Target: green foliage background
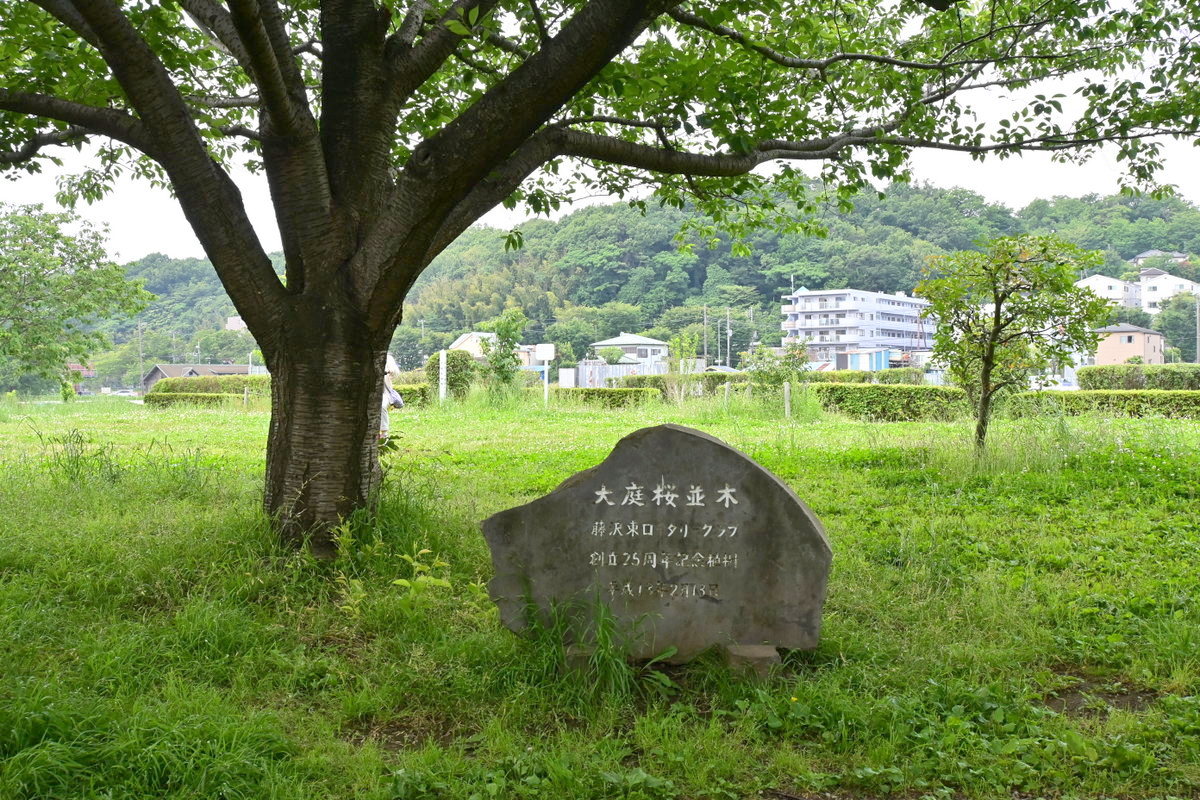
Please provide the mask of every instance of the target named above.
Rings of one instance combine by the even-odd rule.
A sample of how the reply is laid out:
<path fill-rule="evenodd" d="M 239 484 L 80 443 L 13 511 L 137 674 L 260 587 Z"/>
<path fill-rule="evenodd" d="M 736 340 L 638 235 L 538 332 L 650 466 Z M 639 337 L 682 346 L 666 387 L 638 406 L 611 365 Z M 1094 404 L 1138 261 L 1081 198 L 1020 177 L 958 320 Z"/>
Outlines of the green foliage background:
<path fill-rule="evenodd" d="M 583 208 L 555 221 L 536 219 L 521 226 L 523 248 L 505 250 L 506 231 L 483 227 L 469 229 L 423 273 L 408 297 L 403 322 L 393 338 L 392 350 L 404 369 L 422 368 L 425 358 L 510 308 L 520 308 L 531 320 L 522 342 L 554 341 L 567 361 L 584 356 L 590 343 L 628 331 L 666 340 L 690 332 L 703 342 L 704 305 L 709 307 L 708 346 L 714 356 L 718 334 L 723 346 L 725 311 L 728 306 L 734 354 L 749 350 L 754 336 L 765 345 L 779 344 L 779 296 L 793 287 L 911 291 L 928 256 L 974 247 L 985 238 L 1016 233 L 1049 233 L 1106 255 L 1101 274 L 1130 277 L 1129 258 L 1151 248 L 1200 254 L 1200 209 L 1180 199 L 1123 196 L 1039 199 L 1017 212 L 968 190 L 897 184 L 887 188 L 886 198 L 860 196 L 852 210 L 822 209 L 817 218 L 827 231 L 825 237 L 759 232 L 748 235 L 749 253 L 725 240 L 712 247 L 696 240 L 676 241 L 682 226 L 699 218 L 679 209 L 648 207 L 645 214 L 624 204 Z M 235 310 L 206 259 L 174 259 L 154 254 L 124 266 L 127 277 L 141 280 L 157 298 L 139 315 L 103 325 L 117 346 L 93 360 L 104 386 L 136 385 L 139 369 L 160 361 L 244 362 L 255 345 L 248 333 L 220 330 Z M 1165 324 L 1187 360 L 1194 349 L 1186 334 L 1194 328 L 1194 308 L 1181 301 L 1155 319 L 1126 312 L 1119 320 L 1141 325 Z M 1200 259 L 1191 264 L 1171 265 L 1170 271 L 1188 279 L 1200 279 Z M 0 385 L 16 389 L 20 379 L 0 363 Z M 282 271 L 282 254 L 275 254 L 276 268 Z"/>

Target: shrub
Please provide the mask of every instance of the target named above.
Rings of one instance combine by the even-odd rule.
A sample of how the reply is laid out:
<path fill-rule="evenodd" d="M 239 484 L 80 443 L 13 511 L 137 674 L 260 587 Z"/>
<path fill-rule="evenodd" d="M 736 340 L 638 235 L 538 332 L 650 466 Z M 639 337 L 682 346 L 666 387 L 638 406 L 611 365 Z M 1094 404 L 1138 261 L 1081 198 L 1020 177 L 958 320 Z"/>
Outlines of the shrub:
<path fill-rule="evenodd" d="M 918 367 L 902 367 L 883 370 L 874 373 L 875 383 L 882 384 L 921 385 L 925 383 L 924 370 Z"/>
<path fill-rule="evenodd" d="M 1145 378 L 1145 388 L 1152 390 L 1200 390 L 1200 364 L 1184 364 L 1150 365 L 1143 367 Z"/>
<path fill-rule="evenodd" d="M 1123 365 L 1094 366 L 1082 367 L 1076 372 L 1080 388 L 1084 390 L 1107 389 L 1142 389 L 1145 385 L 1144 367 L 1140 365 Z"/>
<path fill-rule="evenodd" d="M 469 393 L 471 384 L 476 368 L 475 361 L 468 352 L 460 350 L 448 350 L 446 354 L 447 370 L 447 390 L 449 394 L 458 399 L 464 399 Z M 425 367 L 425 373 L 428 384 L 432 387 L 438 387 L 440 375 L 439 356 L 436 352 L 428 358 Z"/>
<path fill-rule="evenodd" d="M 817 383 L 871 383 L 873 372 L 862 370 L 836 370 L 820 372 L 811 370 L 801 373 L 801 380 Z"/>
<path fill-rule="evenodd" d="M 1080 368 L 1077 373 L 1081 390 L 1200 390 L 1200 364 L 1176 364 L 1154 365 L 1124 364 L 1122 365 L 1092 366 Z"/>
<path fill-rule="evenodd" d="M 853 418 L 887 421 L 949 420 L 967 413 L 966 396 L 962 390 L 954 387 L 831 383 L 819 383 L 810 387 L 826 410 L 844 414 Z"/>
<path fill-rule="evenodd" d="M 668 395 L 669 379 L 694 384 L 700 387 L 702 393 L 708 395 L 718 393 L 726 383 L 739 384 L 748 382 L 750 376 L 746 373 L 695 373 L 684 375 L 633 375 L 618 379 L 619 385 L 626 388 L 653 388 L 659 391 L 665 399 Z"/>
<path fill-rule="evenodd" d="M 432 388 L 429 383 L 421 382 L 422 383 L 394 384 L 393 388 L 400 394 L 406 405 L 424 406 L 429 404 L 435 396 L 436 390 Z"/>
<path fill-rule="evenodd" d="M 667 390 L 665 375 L 629 375 L 615 380 L 617 386 L 625 388 L 652 388 L 659 392 L 665 399 Z"/>
<path fill-rule="evenodd" d="M 713 394 L 719 391 L 727 383 L 736 384 L 749 382 L 750 377 L 746 372 L 730 373 L 711 372 L 709 373 L 701 373 L 699 377 L 705 394 Z"/>
<path fill-rule="evenodd" d="M 659 390 L 654 388 L 592 388 L 557 388 L 553 389 L 555 398 L 612 408 L 639 405 L 661 396 Z"/>
<path fill-rule="evenodd" d="M 248 389 L 251 396 L 270 396 L 270 375 L 234 375 L 164 378 L 154 384 L 147 396 L 158 393 L 215 394 L 234 394 L 241 395 Z"/>
<path fill-rule="evenodd" d="M 1075 414 L 1098 413 L 1135 417 L 1153 416 L 1194 419 L 1200 418 L 1200 392 L 1193 390 L 1082 390 L 1071 392 L 1056 391 L 1044 392 L 1023 392 L 1013 396 L 1007 406 L 1010 413 L 1017 416 L 1032 416 L 1049 413 Z"/>
<path fill-rule="evenodd" d="M 159 392 L 152 391 L 144 397 L 145 405 L 153 407 L 164 407 L 180 405 L 185 405 L 209 407 L 217 407 L 242 402 L 244 395 L 236 394 L 206 393 L 191 393 L 171 391 Z M 152 388 L 157 389 L 158 383 Z"/>

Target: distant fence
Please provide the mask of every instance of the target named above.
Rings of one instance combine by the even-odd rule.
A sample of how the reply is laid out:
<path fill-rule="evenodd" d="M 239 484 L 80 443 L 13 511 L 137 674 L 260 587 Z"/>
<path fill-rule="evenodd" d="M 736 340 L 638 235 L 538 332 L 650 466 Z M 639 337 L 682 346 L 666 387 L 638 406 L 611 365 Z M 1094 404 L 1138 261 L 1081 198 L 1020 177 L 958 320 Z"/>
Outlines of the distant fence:
<path fill-rule="evenodd" d="M 649 375 L 666 374 L 669 366 L 664 362 L 648 364 L 623 364 L 613 365 L 601 362 L 581 362 L 575 369 L 576 386 L 580 388 L 602 388 L 610 385 L 609 382 L 632 375 Z"/>

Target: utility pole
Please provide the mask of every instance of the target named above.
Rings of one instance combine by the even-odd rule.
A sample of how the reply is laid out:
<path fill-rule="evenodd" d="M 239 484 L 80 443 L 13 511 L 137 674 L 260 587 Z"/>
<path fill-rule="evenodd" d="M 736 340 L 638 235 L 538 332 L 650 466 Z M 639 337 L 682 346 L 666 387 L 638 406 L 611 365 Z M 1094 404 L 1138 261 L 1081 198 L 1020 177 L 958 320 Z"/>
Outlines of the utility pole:
<path fill-rule="evenodd" d="M 143 323 L 138 323 L 137 329 L 139 352 L 139 375 L 138 379 L 140 383 L 145 376 L 144 363 L 144 354 L 143 339 L 142 335 L 143 327 Z"/>
<path fill-rule="evenodd" d="M 732 366 L 732 338 L 731 321 L 730 308 L 726 307 L 726 366 Z"/>
<path fill-rule="evenodd" d="M 708 320 L 707 307 L 706 304 L 703 308 L 703 354 L 705 366 L 708 367 Z"/>
<path fill-rule="evenodd" d="M 718 315 L 716 323 L 716 340 L 717 350 L 715 363 L 720 364 L 724 363 L 721 357 L 721 346 L 720 323 L 720 318 Z"/>

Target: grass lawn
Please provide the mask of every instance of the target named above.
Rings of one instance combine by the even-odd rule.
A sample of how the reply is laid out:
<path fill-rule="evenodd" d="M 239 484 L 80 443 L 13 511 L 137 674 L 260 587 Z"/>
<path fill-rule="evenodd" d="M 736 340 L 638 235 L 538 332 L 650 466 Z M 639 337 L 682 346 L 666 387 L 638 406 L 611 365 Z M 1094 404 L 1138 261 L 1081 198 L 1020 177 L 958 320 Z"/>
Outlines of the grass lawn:
<path fill-rule="evenodd" d="M 149 409 L 120 399 L 0 408 L 0 798 L 592 798 L 1029 797 L 1200 797 L 1200 427 L 1195 422 L 1085 418 L 996 421 L 986 459 L 972 460 L 969 424 L 855 423 L 803 406 L 792 422 L 749 400 L 719 401 L 623 410 L 490 406 L 485 402 L 393 413 L 395 439 L 379 513 L 343 525 L 342 556 L 323 564 L 276 546 L 259 510 L 267 416 L 259 411 Z M 599 462 L 622 435 L 666 420 L 701 428 L 741 449 L 788 482 L 825 523 L 834 553 L 821 646 L 786 658 L 783 671 L 764 684 L 730 675 L 713 656 L 665 672 L 610 661 L 585 676 L 563 671 L 555 637 L 519 638 L 501 628 L 485 590 L 491 563 L 477 524 L 486 516 L 549 491 L 570 474 Z M 450 584 L 418 591 L 393 583 L 425 568 Z"/>

